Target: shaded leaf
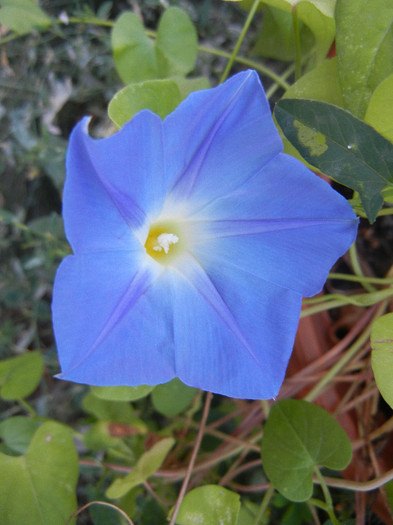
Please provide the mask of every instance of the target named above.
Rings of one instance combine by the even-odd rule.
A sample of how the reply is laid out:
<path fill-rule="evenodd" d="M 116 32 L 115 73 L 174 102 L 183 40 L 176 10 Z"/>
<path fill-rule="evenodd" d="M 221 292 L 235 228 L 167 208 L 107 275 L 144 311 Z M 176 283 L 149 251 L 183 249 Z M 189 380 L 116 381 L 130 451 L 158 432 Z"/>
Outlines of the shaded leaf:
<path fill-rule="evenodd" d="M 19 356 L 6 359 L 0 362 L 0 395 L 3 399 L 12 400 L 25 398 L 35 390 L 40 382 L 43 372 L 43 360 L 40 351 L 32 351 Z"/>
<path fill-rule="evenodd" d="M 70 430 L 56 422 L 46 422 L 37 430 L 25 455 L 17 457 L 8 456 L 0 453 L 0 484 L 2 488 L 0 492 L 0 521 L 2 525 L 28 524 L 37 525 L 56 525 L 66 522 L 68 518 L 76 509 L 76 499 L 75 492 L 78 475 L 78 458 Z"/>
<path fill-rule="evenodd" d="M 144 385 L 134 387 L 122 386 L 107 387 L 91 386 L 91 392 L 96 396 L 101 399 L 112 401 L 132 401 L 146 397 L 156 386 Z"/>
<path fill-rule="evenodd" d="M 290 61 L 295 59 L 295 41 L 292 15 L 289 13 L 273 7 L 266 6 L 264 13 L 261 27 L 258 38 L 252 50 L 252 54 L 259 56 L 271 58 L 278 60 Z M 314 43 L 314 39 L 312 33 L 304 23 L 300 20 L 299 28 L 302 52 L 310 52 Z"/>
<path fill-rule="evenodd" d="M 206 485 L 192 490 L 184 497 L 175 522 L 178 525 L 197 525 L 201 524 L 206 525 L 236 525 L 240 508 L 240 496 L 234 492 L 222 487 L 215 485 Z"/>
<path fill-rule="evenodd" d="M 145 33 L 144 27 L 141 21 L 134 13 L 126 12 L 121 15 L 117 20 L 112 30 L 111 36 L 113 55 L 116 67 L 119 74 L 124 83 L 139 82 L 150 79 L 157 78 L 157 65 L 153 42 Z"/>
<path fill-rule="evenodd" d="M 97 419 L 105 421 L 112 421 L 122 423 L 130 423 L 135 418 L 134 411 L 129 401 L 112 401 L 99 398 L 91 392 L 88 392 L 82 402 L 83 409 L 88 413 L 93 414 Z"/>
<path fill-rule="evenodd" d="M 336 39 L 336 46 L 339 68 L 339 72 L 345 105 L 352 113 L 360 117 L 364 116 L 370 97 L 375 88 L 389 75 L 393 72 L 393 3 L 389 0 L 337 0 L 335 15 L 337 28 Z"/>
<path fill-rule="evenodd" d="M 160 467 L 168 453 L 173 446 L 175 442 L 174 438 L 169 437 L 163 439 L 155 444 L 155 445 L 141 456 L 132 472 L 125 477 L 120 479 L 117 479 L 111 484 L 106 493 L 107 497 L 112 498 L 119 498 L 123 496 L 133 488 L 142 483 Z"/>
<path fill-rule="evenodd" d="M 340 470 L 345 468 L 351 460 L 352 452 L 350 441 L 344 431 L 332 416 L 320 407 L 302 400 L 292 400 L 288 399 L 279 401 L 273 406 L 265 426 L 261 447 L 261 454 L 265 473 L 276 488 L 288 499 L 292 501 L 305 501 L 311 497 L 313 488 L 312 475 L 314 467 L 321 465 L 331 469 Z"/>
<path fill-rule="evenodd" d="M 381 317 L 373 323 L 371 334 L 371 344 L 372 348 L 371 361 L 376 383 L 381 394 L 385 400 L 393 410 L 393 321 L 393 313 L 389 313 Z"/>
<path fill-rule="evenodd" d="M 179 89 L 175 81 L 168 79 L 162 80 L 150 80 L 139 83 L 131 84 L 127 86 L 114 95 L 108 106 L 108 113 L 113 122 L 120 128 L 133 117 L 137 113 L 143 109 L 148 109 L 163 118 L 173 111 L 181 101 L 181 97 Z"/>
<path fill-rule="evenodd" d="M 174 75 L 185 76 L 194 69 L 196 59 L 198 50 L 197 45 L 198 45 L 196 29 L 188 15 L 183 11 L 176 7 L 170 7 L 164 11 L 159 23 L 155 47 L 158 69 L 160 77 L 168 77 Z"/>
<path fill-rule="evenodd" d="M 263 0 L 265 4 L 289 13 L 296 9 L 298 17 L 312 32 L 315 40 L 315 48 L 317 61 L 323 60 L 326 56 L 334 39 L 335 33 L 334 10 L 335 0 Z M 306 50 L 302 49 L 303 54 Z"/>
<path fill-rule="evenodd" d="M 286 137 L 300 153 L 305 160 L 322 172 L 343 184 L 359 192 L 368 219 L 373 222 L 383 202 L 381 192 L 386 186 L 393 184 L 393 145 L 372 128 L 343 109 L 321 102 L 306 100 L 285 99 L 280 101 L 276 106 L 274 113 L 276 119 Z"/>
<path fill-rule="evenodd" d="M 51 25 L 51 20 L 37 4 L 34 0 L 1 0 L 0 19 L 0 24 L 20 34 L 26 34 L 36 28 L 43 28 Z"/>
<path fill-rule="evenodd" d="M 392 142 L 393 142 L 393 73 L 383 81 L 375 90 L 370 99 L 365 116 L 365 122 L 371 125 L 377 131 L 386 138 Z"/>
<path fill-rule="evenodd" d="M 186 98 L 189 94 L 195 91 L 207 89 L 211 87 L 209 79 L 205 77 L 186 78 L 178 76 L 171 77 L 176 83 L 180 91 L 181 97 L 182 100 Z"/>
<path fill-rule="evenodd" d="M 190 405 L 196 394 L 197 390 L 196 388 L 189 387 L 185 385 L 177 378 L 165 384 L 157 385 L 152 394 L 152 401 L 156 410 L 167 417 L 172 417 L 183 411 Z"/>
<path fill-rule="evenodd" d="M 4 443 L 13 453 L 20 454 L 24 454 L 28 447 L 35 432 L 40 424 L 38 421 L 24 416 L 17 416 L 6 419 L 0 423 L 0 437 Z"/>

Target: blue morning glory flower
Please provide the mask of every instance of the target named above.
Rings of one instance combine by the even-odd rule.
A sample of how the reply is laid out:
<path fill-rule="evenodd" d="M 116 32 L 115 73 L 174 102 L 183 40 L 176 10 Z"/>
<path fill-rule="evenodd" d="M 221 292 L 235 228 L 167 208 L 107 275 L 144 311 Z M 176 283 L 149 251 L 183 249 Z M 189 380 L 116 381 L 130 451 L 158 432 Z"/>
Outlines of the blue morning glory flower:
<path fill-rule="evenodd" d="M 235 75 L 219 87 L 193 93 L 165 120 L 144 109 L 113 136 L 97 140 L 88 136 L 86 119 L 77 125 L 72 134 L 68 151 L 63 213 L 67 237 L 74 253 L 63 260 L 56 276 L 53 301 L 53 319 L 63 379 L 100 386 L 159 384 L 177 377 L 187 385 L 238 398 L 270 398 L 277 395 L 289 360 L 298 323 L 302 296 L 311 296 L 320 291 L 331 267 L 356 238 L 357 220 L 347 201 L 295 159 L 282 153 L 282 143 L 272 119 L 268 103 L 256 72 L 248 71 Z"/>

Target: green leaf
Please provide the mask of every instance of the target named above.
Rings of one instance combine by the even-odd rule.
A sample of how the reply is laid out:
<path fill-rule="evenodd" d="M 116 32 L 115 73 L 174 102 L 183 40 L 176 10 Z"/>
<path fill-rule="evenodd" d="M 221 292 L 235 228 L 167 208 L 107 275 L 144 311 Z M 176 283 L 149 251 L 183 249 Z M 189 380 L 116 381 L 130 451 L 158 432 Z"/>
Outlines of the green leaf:
<path fill-rule="evenodd" d="M 365 116 L 365 122 L 369 124 L 384 137 L 393 142 L 393 73 L 383 81 L 375 90 L 370 99 Z"/>
<path fill-rule="evenodd" d="M 196 394 L 197 390 L 196 388 L 192 388 L 183 384 L 177 377 L 170 382 L 156 386 L 156 387 L 152 394 L 152 401 L 155 409 L 160 413 L 168 417 L 172 417 L 178 414 L 184 410 L 190 405 Z"/>
<path fill-rule="evenodd" d="M 393 145 L 372 128 L 343 109 L 321 102 L 306 100 L 285 99 L 280 101 L 276 106 L 274 113 L 276 119 L 286 137 L 300 153 L 305 160 L 322 172 L 343 184 L 359 192 L 368 219 L 373 222 L 383 202 L 381 191 L 388 185 L 393 184 Z"/>
<path fill-rule="evenodd" d="M 292 501 L 306 501 L 311 497 L 313 488 L 312 475 L 314 467 L 321 465 L 331 469 L 340 470 L 345 468 L 351 460 L 352 452 L 350 441 L 344 431 L 332 416 L 320 407 L 302 400 L 292 400 L 288 399 L 279 401 L 273 406 L 265 426 L 261 447 L 261 453 L 264 471 L 277 490 L 288 499 Z"/>
<path fill-rule="evenodd" d="M 141 83 L 131 84 L 127 86 L 114 95 L 108 106 L 108 113 L 113 122 L 120 128 L 133 117 L 137 113 L 143 109 L 149 109 L 158 115 L 163 118 L 173 111 L 181 101 L 180 91 L 176 82 L 168 78 L 163 80 L 149 80 Z"/>
<path fill-rule="evenodd" d="M 337 28 L 336 39 L 336 48 L 339 64 L 339 72 L 345 105 L 354 114 L 362 118 L 365 113 L 371 94 L 382 81 L 393 72 L 393 4 L 391 0 L 337 0 L 335 16 Z"/>
<path fill-rule="evenodd" d="M 106 492 L 107 497 L 114 499 L 122 497 L 134 487 L 142 483 L 160 467 L 175 442 L 173 438 L 169 437 L 163 439 L 155 444 L 155 445 L 141 456 L 132 472 L 125 477 L 124 478 L 115 480 Z"/>
<path fill-rule="evenodd" d="M 211 87 L 209 79 L 205 77 L 201 77 L 187 78 L 177 76 L 171 77 L 176 83 L 180 91 L 181 97 L 182 100 L 186 98 L 189 94 L 195 91 L 207 89 Z"/>
<path fill-rule="evenodd" d="M 94 395 L 101 399 L 112 401 L 134 401 L 146 397 L 156 386 L 145 385 L 141 385 L 136 387 L 121 386 L 109 387 L 104 387 L 92 386 L 91 391 Z"/>
<path fill-rule="evenodd" d="M 393 313 L 389 313 L 381 317 L 373 323 L 371 334 L 371 344 L 372 348 L 371 361 L 376 383 L 382 396 L 393 410 Z"/>
<path fill-rule="evenodd" d="M 337 58 L 331 58 L 323 61 L 309 72 L 300 77 L 284 94 L 283 98 L 293 98 L 300 99 L 305 98 L 314 100 L 318 100 L 339 106 L 343 105 L 342 95 L 338 77 Z M 290 142 L 283 135 L 284 151 L 289 154 L 308 164 L 305 160 Z"/>
<path fill-rule="evenodd" d="M 298 17 L 312 32 L 315 40 L 316 61 L 322 61 L 326 56 L 334 39 L 335 33 L 334 10 L 335 4 L 335 0 L 264 0 L 264 4 L 271 6 L 289 13 L 296 9 Z M 303 53 L 308 50 L 302 48 Z"/>
<path fill-rule="evenodd" d="M 188 15 L 183 11 L 176 7 L 169 7 L 163 14 L 159 22 L 155 46 L 159 75 L 161 77 L 168 77 L 174 75 L 185 76 L 194 69 L 196 59 L 198 51 L 198 43 L 196 30 Z"/>
<path fill-rule="evenodd" d="M 263 57 L 266 57 L 284 61 L 292 61 L 295 57 L 295 42 L 293 24 L 293 20 L 290 13 L 272 7 L 266 6 L 263 17 L 261 28 L 256 43 L 252 50 L 252 54 Z M 313 35 L 308 28 L 300 20 L 299 27 L 302 52 L 310 52 L 314 43 Z"/>
<path fill-rule="evenodd" d="M 2 525 L 28 524 L 33 525 L 58 525 L 66 522 L 68 518 L 76 509 L 76 498 L 75 493 L 78 474 L 78 458 L 70 430 L 56 422 L 46 422 L 37 430 L 25 455 L 17 457 L 8 456 L 0 453 L 0 484 L 2 488 L 0 492 L 0 521 Z"/>
<path fill-rule="evenodd" d="M 144 27 L 141 21 L 134 13 L 126 12 L 121 15 L 117 20 L 112 30 L 111 36 L 113 55 L 116 67 L 120 77 L 124 83 L 140 82 L 145 80 L 157 78 L 158 76 L 156 59 L 154 45 L 150 38 L 146 36 Z"/>
<path fill-rule="evenodd" d="M 1 0 L 0 19 L 0 24 L 1 24 L 19 34 L 26 34 L 36 28 L 43 28 L 51 25 L 51 20 L 41 9 L 34 0 Z"/>
<path fill-rule="evenodd" d="M 32 351 L 19 356 L 7 359 L 0 362 L 0 395 L 3 399 L 10 400 L 21 399 L 26 397 L 32 393 L 37 387 L 41 379 L 43 371 L 43 360 L 40 351 Z"/>
<path fill-rule="evenodd" d="M 28 447 L 35 432 L 40 424 L 38 421 L 24 416 L 16 416 L 5 420 L 0 423 L 0 437 L 4 442 L 4 443 L 13 453 L 20 454 L 24 454 Z"/>
<path fill-rule="evenodd" d="M 82 404 L 84 410 L 89 413 L 94 415 L 98 419 L 106 421 L 112 421 L 120 423 L 130 423 L 135 417 L 134 411 L 129 401 L 112 401 L 99 398 L 90 391 L 86 395 L 83 399 Z"/>
<path fill-rule="evenodd" d="M 175 522 L 178 525 L 197 525 L 201 524 L 206 525 L 236 525 L 240 508 L 240 496 L 232 491 L 216 485 L 207 485 L 201 487 L 195 488 L 185 495 Z"/>
<path fill-rule="evenodd" d="M 340 106 L 344 105 L 339 81 L 337 63 L 337 57 L 331 59 L 327 59 L 322 62 L 316 67 L 304 75 L 290 87 L 285 93 L 283 98 L 310 99 Z"/>

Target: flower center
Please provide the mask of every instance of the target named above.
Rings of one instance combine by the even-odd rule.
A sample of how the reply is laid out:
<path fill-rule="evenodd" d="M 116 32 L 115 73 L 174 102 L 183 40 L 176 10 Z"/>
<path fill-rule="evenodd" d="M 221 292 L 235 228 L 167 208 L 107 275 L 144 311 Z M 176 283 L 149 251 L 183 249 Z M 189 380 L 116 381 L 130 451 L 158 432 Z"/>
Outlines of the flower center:
<path fill-rule="evenodd" d="M 180 253 L 184 247 L 178 225 L 176 223 L 168 222 L 163 222 L 157 223 L 151 225 L 145 244 L 145 248 L 148 255 L 162 264 L 167 264 L 173 260 Z"/>

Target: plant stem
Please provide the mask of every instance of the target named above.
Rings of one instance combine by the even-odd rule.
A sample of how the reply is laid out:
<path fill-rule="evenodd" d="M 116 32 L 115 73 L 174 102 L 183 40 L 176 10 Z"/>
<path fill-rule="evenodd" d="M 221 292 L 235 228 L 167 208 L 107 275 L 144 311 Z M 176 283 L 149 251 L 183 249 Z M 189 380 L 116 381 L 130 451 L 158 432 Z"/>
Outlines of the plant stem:
<path fill-rule="evenodd" d="M 18 401 L 19 403 L 31 416 L 36 417 L 37 417 L 37 414 L 33 407 L 26 401 L 23 399 L 19 399 Z"/>
<path fill-rule="evenodd" d="M 297 11 L 297 6 L 292 7 L 292 18 L 294 35 L 295 49 L 295 82 L 301 77 L 301 45 L 300 38 L 299 21 Z"/>
<path fill-rule="evenodd" d="M 275 489 L 272 483 L 271 485 L 270 483 L 269 487 L 265 493 L 263 498 L 257 515 L 254 522 L 254 525 L 260 525 L 267 508 L 274 493 Z"/>
<path fill-rule="evenodd" d="M 349 249 L 349 254 L 351 262 L 355 275 L 360 276 L 358 277 L 363 277 L 363 273 L 361 268 L 357 254 L 356 245 L 354 242 Z M 365 282 L 363 285 L 365 289 L 369 291 L 370 292 L 375 292 L 375 287 L 371 285 L 373 284 L 367 283 Z"/>
<path fill-rule="evenodd" d="M 385 311 L 387 305 L 387 301 L 384 301 L 379 307 L 373 317 L 366 329 L 361 334 L 357 340 L 351 345 L 343 356 L 323 377 L 315 386 L 304 398 L 304 400 L 312 402 L 321 392 L 328 383 L 337 375 L 368 340 L 370 335 L 373 322 Z"/>
<path fill-rule="evenodd" d="M 326 510 L 333 525 L 340 525 L 335 515 L 333 505 L 332 499 L 327 485 L 318 467 L 314 466 L 314 471 L 321 487 L 325 498 L 326 504 Z"/>
<path fill-rule="evenodd" d="M 238 51 L 242 43 L 250 25 L 258 7 L 261 0 L 254 0 L 253 4 L 238 39 L 234 49 L 220 80 L 220 83 L 223 83 L 227 78 L 234 62 L 236 58 Z"/>
<path fill-rule="evenodd" d="M 174 508 L 169 525 L 174 525 L 183 499 L 185 495 L 187 488 L 193 469 L 204 432 L 209 411 L 212 399 L 212 393 L 208 392 L 206 397 L 205 404 L 196 440 L 194 447 L 181 488 L 176 502 Z"/>

